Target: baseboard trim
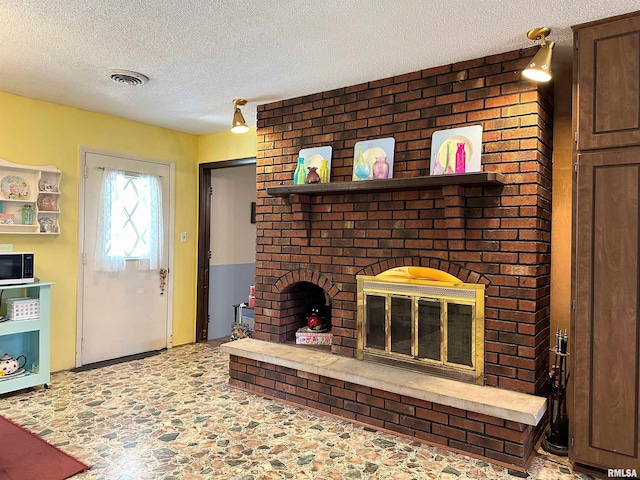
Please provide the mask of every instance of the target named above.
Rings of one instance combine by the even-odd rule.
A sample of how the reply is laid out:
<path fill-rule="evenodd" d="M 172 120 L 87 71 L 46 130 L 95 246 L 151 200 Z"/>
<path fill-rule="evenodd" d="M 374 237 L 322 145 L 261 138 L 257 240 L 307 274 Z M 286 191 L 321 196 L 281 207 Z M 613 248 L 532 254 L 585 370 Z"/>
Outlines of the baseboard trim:
<path fill-rule="evenodd" d="M 146 352 L 130 355 L 93 363 L 87 364 L 77 367 L 70 369 L 70 371 L 76 373 L 81 372 L 88 371 L 108 366 L 124 363 L 135 360 L 138 360 L 158 355 L 163 352 L 167 350 L 166 348 L 163 349 Z"/>

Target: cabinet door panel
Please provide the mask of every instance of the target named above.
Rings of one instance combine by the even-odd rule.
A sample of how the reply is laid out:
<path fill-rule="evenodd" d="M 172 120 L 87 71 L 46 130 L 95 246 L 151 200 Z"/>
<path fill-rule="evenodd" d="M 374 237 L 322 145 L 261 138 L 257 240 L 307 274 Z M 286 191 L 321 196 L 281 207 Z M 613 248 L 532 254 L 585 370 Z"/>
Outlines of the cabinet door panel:
<path fill-rule="evenodd" d="M 579 150 L 635 145 L 640 144 L 640 17 L 632 17 L 609 23 L 586 27 L 577 31 L 578 99 Z"/>
<path fill-rule="evenodd" d="M 640 345 L 638 280 L 640 273 L 638 250 L 640 238 L 639 216 L 640 166 L 640 147 L 597 153 L 579 154 L 578 159 L 576 242 L 576 310 L 574 322 L 573 362 L 574 413 L 572 428 L 575 441 L 572 460 L 605 468 L 640 468 L 640 451 L 638 441 L 640 426 L 638 407 L 640 399 Z"/>

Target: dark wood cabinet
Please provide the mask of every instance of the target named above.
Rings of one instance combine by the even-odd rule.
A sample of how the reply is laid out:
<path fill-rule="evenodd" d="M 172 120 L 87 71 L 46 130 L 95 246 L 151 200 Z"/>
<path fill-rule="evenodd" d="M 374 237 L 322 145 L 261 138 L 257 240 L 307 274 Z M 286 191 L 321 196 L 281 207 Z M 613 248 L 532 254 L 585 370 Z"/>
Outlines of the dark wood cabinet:
<path fill-rule="evenodd" d="M 574 187 L 573 299 L 575 307 L 572 322 L 572 363 L 570 387 L 570 459 L 577 463 L 603 469 L 640 469 L 640 290 L 639 245 L 640 241 L 640 13 L 598 23 L 575 27 L 574 120 L 578 136 L 575 158 L 577 166 Z"/>
<path fill-rule="evenodd" d="M 578 150 L 637 145 L 640 144 L 640 58 L 640 16 L 633 16 L 577 29 L 575 35 L 577 50 L 576 58 L 578 95 L 577 123 L 578 127 Z"/>
<path fill-rule="evenodd" d="M 574 461 L 604 468 L 640 468 L 638 436 L 640 429 L 638 407 L 640 398 L 638 280 L 640 273 L 638 262 L 639 227 L 640 147 L 612 152 L 595 152 L 578 155 L 576 262 L 575 298 L 576 304 L 573 343 L 574 366 L 572 372 L 574 406 L 572 426 L 574 445 L 572 456 Z"/>

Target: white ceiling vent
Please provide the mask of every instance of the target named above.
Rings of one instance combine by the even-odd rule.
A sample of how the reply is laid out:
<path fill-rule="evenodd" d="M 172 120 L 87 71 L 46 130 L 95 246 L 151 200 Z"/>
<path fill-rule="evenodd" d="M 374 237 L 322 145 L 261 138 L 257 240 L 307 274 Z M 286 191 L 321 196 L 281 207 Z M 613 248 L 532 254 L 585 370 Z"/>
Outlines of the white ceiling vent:
<path fill-rule="evenodd" d="M 124 70 L 109 70 L 107 74 L 111 80 L 117 83 L 125 84 L 131 86 L 139 86 L 143 85 L 149 81 L 148 77 L 140 73 L 132 71 Z"/>

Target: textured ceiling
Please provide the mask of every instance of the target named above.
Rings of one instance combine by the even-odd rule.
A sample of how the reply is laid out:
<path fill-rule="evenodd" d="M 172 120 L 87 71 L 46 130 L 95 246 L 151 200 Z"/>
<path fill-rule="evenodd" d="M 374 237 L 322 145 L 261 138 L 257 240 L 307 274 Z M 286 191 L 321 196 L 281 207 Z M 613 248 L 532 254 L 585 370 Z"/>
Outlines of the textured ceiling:
<path fill-rule="evenodd" d="M 571 60 L 572 25 L 638 10 L 638 0 L 565 0 L 554 3 L 516 0 L 462 0 L 446 2 L 431 0 L 113 0 L 0 0 L 0 90 L 195 134 L 211 133 L 229 129 L 232 115 L 232 98 L 243 97 L 250 103 L 242 109 L 249 124 L 255 125 L 256 105 L 534 45 L 525 35 L 530 28 L 547 25 L 553 30 L 549 38 L 557 43 L 554 65 Z M 139 88 L 113 83 L 105 74 L 108 69 L 136 70 L 150 77 L 150 83 Z"/>

